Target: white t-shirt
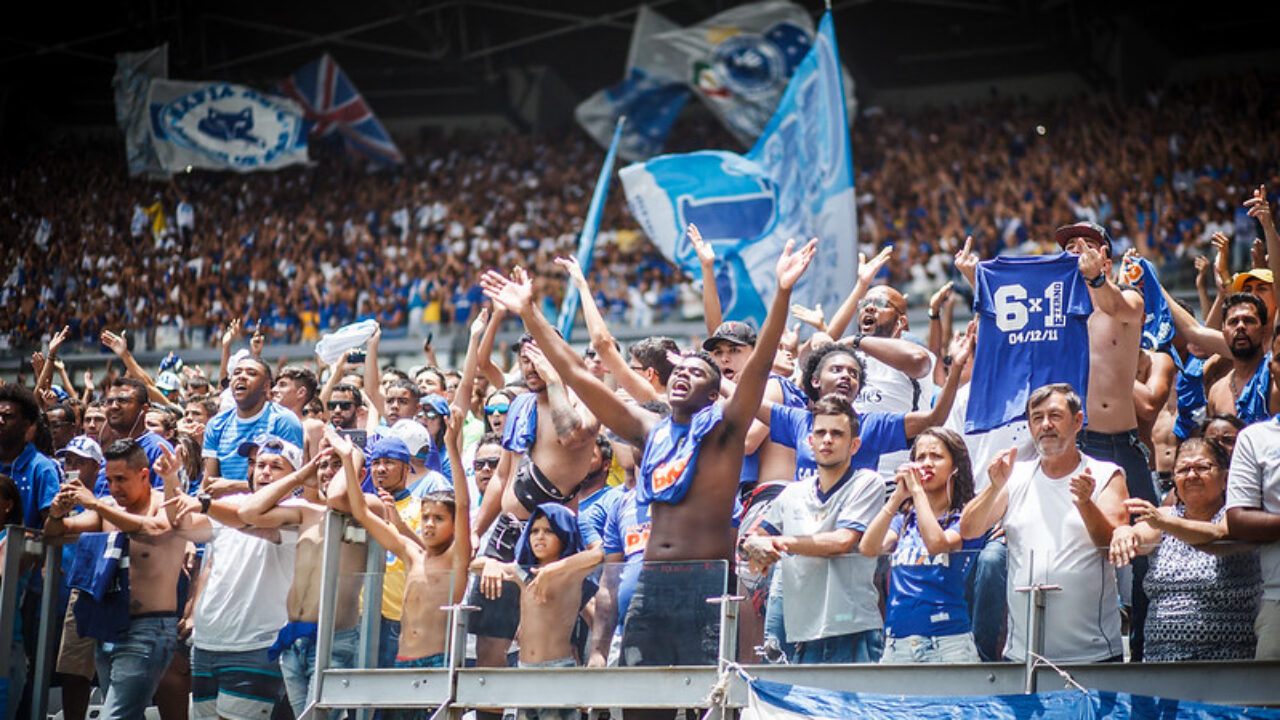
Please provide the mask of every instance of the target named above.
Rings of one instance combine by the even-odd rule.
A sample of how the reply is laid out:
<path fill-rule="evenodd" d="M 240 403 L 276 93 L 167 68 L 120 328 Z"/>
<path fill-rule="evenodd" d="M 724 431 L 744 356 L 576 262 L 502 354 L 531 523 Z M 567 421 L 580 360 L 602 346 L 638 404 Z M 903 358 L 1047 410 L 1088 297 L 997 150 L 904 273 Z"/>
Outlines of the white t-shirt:
<path fill-rule="evenodd" d="M 179 228 L 194 229 L 194 210 L 192 204 L 185 202 L 181 202 L 177 204 L 176 215 L 176 221 Z"/>
<path fill-rule="evenodd" d="M 1274 418 L 1246 426 L 1238 435 L 1228 474 L 1226 508 L 1260 508 L 1270 513 L 1280 514 L 1280 422 Z M 1280 601 L 1280 540 L 1263 545 L 1260 552 L 1264 599 Z"/>
<path fill-rule="evenodd" d="M 1018 420 L 985 432 L 969 434 L 964 433 L 965 417 L 970 395 L 971 383 L 966 383 L 957 389 L 953 405 L 942 427 L 955 432 L 961 436 L 969 453 L 974 481 L 974 493 L 980 492 L 989 484 L 988 465 L 997 453 L 1010 448 L 1018 447 L 1018 460 L 1034 459 L 1035 452 L 1026 420 Z"/>
<path fill-rule="evenodd" d="M 1056 662 L 1092 662 L 1122 654 L 1118 592 L 1115 572 L 1106 555 L 1094 545 L 1069 492 L 1069 479 L 1088 467 L 1096 481 L 1092 498 L 1097 500 L 1114 474 L 1121 473 L 1117 482 L 1124 483 L 1123 470 L 1114 464 L 1082 455 L 1078 466 L 1062 478 L 1050 478 L 1042 471 L 1039 459 L 1016 462 L 1007 484 L 1008 504 L 1003 523 L 1008 542 L 1007 602 L 1008 606 L 1008 632 L 1004 653 L 1010 660 L 1025 661 L 1029 592 L 1017 592 L 1015 588 L 1038 584 L 1061 585 L 1061 590 L 1047 591 L 1044 615 L 1044 657 Z"/>
<path fill-rule="evenodd" d="M 881 628 L 882 622 L 874 580 L 877 559 L 860 556 L 855 548 L 850 554 L 836 557 L 785 556 L 778 564 L 784 596 L 784 620 L 788 641 L 801 642 Z M 884 504 L 884 484 L 878 473 L 856 469 L 825 497 L 820 497 L 817 480 L 798 481 L 787 486 L 768 508 L 764 521 L 767 530 L 790 536 L 806 536 L 847 528 L 862 533 Z"/>
<path fill-rule="evenodd" d="M 280 530 L 281 540 L 277 543 L 226 526 L 210 518 L 214 531 L 212 540 L 206 546 L 205 562 L 209 574 L 199 596 L 193 618 L 193 642 L 201 650 L 225 652 L 260 649 L 273 644 L 279 631 L 288 621 L 286 599 L 293 578 L 297 533 L 292 530 Z M 238 494 L 218 499 L 224 503 L 239 505 L 248 499 L 249 494 Z"/>
<path fill-rule="evenodd" d="M 854 402 L 854 409 L 861 414 L 872 412 L 905 413 L 929 408 L 935 393 L 935 385 L 931 379 L 937 358 L 926 350 L 930 359 L 929 371 L 925 376 L 917 379 L 910 378 L 904 373 L 864 353 L 860 353 L 864 366 L 864 376 L 859 393 Z M 893 477 L 899 466 L 910 459 L 910 450 L 881 454 L 878 470 L 882 476 Z"/>

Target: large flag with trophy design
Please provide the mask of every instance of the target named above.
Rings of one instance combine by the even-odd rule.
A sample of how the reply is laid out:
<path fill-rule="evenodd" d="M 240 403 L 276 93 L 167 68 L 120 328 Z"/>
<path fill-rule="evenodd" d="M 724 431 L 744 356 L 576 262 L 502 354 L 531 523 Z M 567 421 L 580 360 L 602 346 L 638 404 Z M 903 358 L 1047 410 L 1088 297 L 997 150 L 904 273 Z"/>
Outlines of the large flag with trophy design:
<path fill-rule="evenodd" d="M 310 124 L 304 120 L 303 109 L 292 100 L 240 85 L 222 82 L 196 82 L 153 79 L 150 83 L 147 102 L 150 116 L 151 141 L 161 166 L 169 173 L 184 171 L 187 167 L 244 172 L 274 169 L 307 162 L 307 136 Z"/>
<path fill-rule="evenodd" d="M 684 229 L 693 222 L 717 252 L 716 283 L 726 319 L 762 321 L 775 288 L 774 265 L 787 239 L 819 238 L 818 256 L 793 293 L 797 303 L 837 307 L 850 290 L 856 276 L 856 216 L 848 118 L 840 64 L 830 11 L 823 16 L 811 48 L 800 62 L 767 127 L 747 155 L 711 150 L 662 156 L 624 168 L 620 173 L 632 213 L 653 242 L 671 261 L 692 277 L 701 277 L 700 263 Z"/>

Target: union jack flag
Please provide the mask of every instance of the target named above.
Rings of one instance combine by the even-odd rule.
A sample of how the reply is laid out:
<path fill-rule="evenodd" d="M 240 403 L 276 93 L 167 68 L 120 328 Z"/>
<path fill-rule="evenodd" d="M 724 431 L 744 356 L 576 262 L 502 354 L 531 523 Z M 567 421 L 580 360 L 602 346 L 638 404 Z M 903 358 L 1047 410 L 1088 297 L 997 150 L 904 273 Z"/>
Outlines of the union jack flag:
<path fill-rule="evenodd" d="M 403 157 L 386 131 L 360 93 L 331 56 L 326 53 L 316 60 L 304 66 L 280 84 L 283 92 L 304 106 L 306 119 L 314 124 L 310 134 L 317 136 L 328 135 L 335 132 L 340 133 L 348 147 L 373 158 L 391 164 L 403 163 Z"/>

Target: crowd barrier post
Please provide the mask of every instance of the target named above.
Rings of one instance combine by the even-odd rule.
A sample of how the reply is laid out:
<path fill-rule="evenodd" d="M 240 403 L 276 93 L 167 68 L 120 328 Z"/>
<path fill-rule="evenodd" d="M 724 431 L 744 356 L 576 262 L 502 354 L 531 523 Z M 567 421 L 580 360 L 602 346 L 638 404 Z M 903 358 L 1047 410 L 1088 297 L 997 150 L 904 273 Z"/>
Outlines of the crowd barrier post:
<path fill-rule="evenodd" d="M 19 601 L 18 590 L 21 568 L 20 563 L 24 548 L 25 528 L 19 525 L 10 525 L 6 527 L 8 541 L 5 545 L 3 560 L 3 578 L 0 582 L 0 677 L 8 678 L 12 660 L 10 649 L 13 643 L 14 619 L 19 611 Z M 11 695 L 10 702 L 14 701 Z"/>
<path fill-rule="evenodd" d="M 382 588 L 383 575 L 385 571 L 385 551 L 377 541 L 362 528 L 353 526 L 349 530 L 365 537 L 367 541 L 362 614 L 360 622 L 360 643 L 357 664 L 359 668 L 377 668 L 381 627 Z M 358 720 L 370 720 L 373 711 L 364 707 L 357 714 Z"/>
<path fill-rule="evenodd" d="M 321 581 L 321 591 L 318 615 L 318 628 L 314 677 L 307 700 L 307 709 L 303 714 L 313 720 L 320 717 L 315 705 L 320 696 L 326 670 L 330 667 L 336 611 L 337 590 L 339 582 L 341 550 L 345 525 L 344 517 L 331 509 L 325 512 Z"/>
<path fill-rule="evenodd" d="M 1034 568 L 1035 552 L 1031 551 L 1028 558 L 1028 585 L 1014 588 L 1016 592 L 1030 595 L 1027 610 L 1027 637 L 1025 651 L 1025 672 L 1024 693 L 1031 694 L 1037 691 L 1036 669 L 1043 654 L 1044 644 L 1044 619 L 1046 604 L 1046 593 L 1061 590 L 1062 586 L 1054 584 L 1042 584 L 1034 582 Z"/>
<path fill-rule="evenodd" d="M 31 720 L 43 720 L 47 717 L 48 697 L 57 650 L 53 645 L 56 629 L 55 622 L 63 621 L 63 616 L 56 613 L 61 582 L 61 570 L 62 548 L 61 544 L 44 542 L 44 567 L 40 613 L 38 621 L 38 639 L 32 687 Z"/>

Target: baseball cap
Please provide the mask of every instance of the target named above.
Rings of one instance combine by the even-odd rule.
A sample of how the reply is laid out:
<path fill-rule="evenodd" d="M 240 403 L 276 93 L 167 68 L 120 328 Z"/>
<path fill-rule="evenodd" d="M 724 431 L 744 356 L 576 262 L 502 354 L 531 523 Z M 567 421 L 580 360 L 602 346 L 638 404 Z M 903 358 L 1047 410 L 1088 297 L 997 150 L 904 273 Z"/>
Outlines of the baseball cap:
<path fill-rule="evenodd" d="M 156 387 L 163 392 L 172 392 L 181 389 L 181 381 L 176 373 L 169 371 L 164 371 L 158 374 L 156 382 Z"/>
<path fill-rule="evenodd" d="M 712 335 L 705 340 L 702 346 L 704 350 L 711 351 L 718 342 L 726 341 L 736 345 L 753 346 L 757 343 L 757 335 L 755 329 L 746 323 L 739 321 L 727 321 L 720 324 Z"/>
<path fill-rule="evenodd" d="M 71 398 L 68 392 L 59 385 L 56 384 L 51 386 L 51 391 L 55 396 L 59 402 L 64 402 Z"/>
<path fill-rule="evenodd" d="M 1055 240 L 1064 249 L 1069 240 L 1078 237 L 1083 237 L 1091 239 L 1099 243 L 1105 247 L 1108 255 L 1112 253 L 1112 241 L 1106 229 L 1097 223 L 1086 221 L 1076 223 L 1059 227 L 1055 232 Z"/>
<path fill-rule="evenodd" d="M 1235 274 L 1232 279 L 1231 288 L 1231 292 L 1241 292 L 1244 284 L 1247 279 L 1251 277 L 1263 282 L 1274 284 L 1274 276 L 1272 270 L 1265 268 L 1254 268 L 1249 270 Z"/>
<path fill-rule="evenodd" d="M 412 457 L 407 445 L 401 438 L 385 435 L 377 440 L 368 451 L 368 461 L 372 462 L 380 459 L 393 459 L 410 465 Z"/>
<path fill-rule="evenodd" d="M 73 454 L 84 458 L 93 460 L 101 466 L 105 466 L 105 459 L 101 448 L 98 442 L 86 435 L 80 435 L 71 439 L 66 446 L 55 453 L 56 457 L 62 457 L 68 454 Z"/>
<path fill-rule="evenodd" d="M 429 409 L 434 411 L 445 418 L 451 415 L 448 403 L 444 398 L 437 394 L 433 393 L 429 393 L 420 397 L 420 406 L 425 409 Z"/>
<path fill-rule="evenodd" d="M 411 455 L 419 455 L 429 446 L 430 440 L 429 432 L 422 424 L 411 418 L 404 418 L 399 420 L 384 432 L 384 437 L 397 438 L 402 441 Z"/>
<path fill-rule="evenodd" d="M 273 434 L 261 433 L 250 440 L 242 443 L 238 449 L 238 454 L 247 458 L 255 448 L 259 454 L 276 454 L 281 456 L 296 469 L 302 466 L 303 462 L 302 450 L 297 446 Z"/>

